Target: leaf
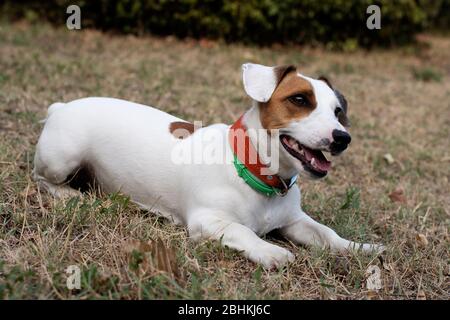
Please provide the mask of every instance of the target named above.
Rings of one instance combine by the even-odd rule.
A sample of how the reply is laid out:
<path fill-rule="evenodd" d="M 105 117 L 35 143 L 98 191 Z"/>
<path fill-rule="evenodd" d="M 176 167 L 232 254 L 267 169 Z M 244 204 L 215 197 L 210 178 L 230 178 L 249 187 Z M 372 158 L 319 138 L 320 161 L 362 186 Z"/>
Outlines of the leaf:
<path fill-rule="evenodd" d="M 396 189 L 389 194 L 389 197 L 392 202 L 406 203 L 407 202 L 405 194 L 403 189 L 399 187 L 399 188 Z"/>
<path fill-rule="evenodd" d="M 393 157 L 390 153 L 386 153 L 383 157 L 384 160 L 390 165 L 394 163 L 395 161 Z"/>
<path fill-rule="evenodd" d="M 417 300 L 427 300 L 425 293 L 423 290 L 418 290 L 417 295 Z"/>
<path fill-rule="evenodd" d="M 372 300 L 377 298 L 378 296 L 378 292 L 374 290 L 370 290 L 366 293 L 368 294 L 366 295 L 368 300 Z"/>
<path fill-rule="evenodd" d="M 426 247 L 428 245 L 428 241 L 425 235 L 420 233 L 419 232 L 416 236 L 416 240 L 417 244 L 421 247 Z"/>
<path fill-rule="evenodd" d="M 177 263 L 175 251 L 172 247 L 166 246 L 162 240 L 159 237 L 156 241 L 150 240 L 146 242 L 133 239 L 126 242 L 123 247 L 124 251 L 128 255 L 130 269 L 142 275 L 151 275 L 160 273 L 164 273 L 170 277 L 179 281 L 180 282 L 184 282 L 185 278 L 183 273 Z"/>
<path fill-rule="evenodd" d="M 124 244 L 124 250 L 125 252 L 130 254 L 134 251 L 139 251 L 137 252 L 144 253 L 150 251 L 152 247 L 150 242 L 145 242 L 138 240 L 133 239 L 128 241 Z"/>

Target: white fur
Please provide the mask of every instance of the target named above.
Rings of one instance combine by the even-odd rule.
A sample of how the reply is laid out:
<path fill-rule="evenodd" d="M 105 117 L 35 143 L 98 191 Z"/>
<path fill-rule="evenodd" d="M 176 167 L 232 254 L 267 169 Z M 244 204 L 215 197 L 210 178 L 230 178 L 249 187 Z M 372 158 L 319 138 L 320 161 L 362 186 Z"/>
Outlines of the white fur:
<path fill-rule="evenodd" d="M 37 145 L 33 175 L 36 181 L 56 196 L 74 195 L 76 191 L 63 184 L 68 175 L 81 166 L 87 165 L 94 170 L 95 176 L 103 189 L 108 192 L 121 191 L 144 208 L 151 209 L 174 221 L 187 226 L 190 236 L 195 239 L 211 238 L 221 240 L 222 244 L 241 251 L 248 258 L 268 268 L 280 266 L 294 259 L 293 254 L 283 248 L 270 243 L 258 237 L 274 229 L 280 229 L 285 236 L 297 243 L 327 247 L 340 252 L 361 247 L 364 251 L 379 250 L 378 246 L 366 244 L 362 245 L 341 238 L 332 230 L 314 221 L 301 209 L 299 188 L 295 185 L 285 197 L 267 197 L 250 188 L 237 174 L 232 162 L 232 152 L 227 141 L 229 125 L 218 124 L 200 129 L 184 140 L 176 139 L 169 131 L 169 123 L 182 120 L 154 108 L 122 100 L 107 98 L 86 98 L 66 103 L 53 104 L 49 109 L 46 123 Z M 224 163 L 179 164 L 172 161 L 175 147 L 183 146 L 188 148 L 205 143 L 203 139 L 211 131 L 219 132 L 219 141 L 225 146 Z M 302 126 L 316 132 L 317 137 L 330 134 L 332 127 L 338 126 L 337 121 L 329 116 L 334 101 L 329 90 L 313 81 L 319 105 L 310 118 L 292 124 L 290 129 L 300 136 L 306 133 Z M 273 82 L 267 74 L 267 69 L 256 67 L 265 77 L 253 73 L 253 65 L 244 69 L 244 81 L 247 93 L 259 101 L 271 98 Z M 300 170 L 287 153 L 281 151 L 280 174 L 287 176 Z M 253 107 L 246 114 L 244 120 L 249 129 L 261 127 L 257 108 Z M 307 142 L 314 148 L 315 141 L 312 135 Z M 322 120 L 326 129 L 315 128 Z M 211 142 L 213 147 L 221 143 L 216 139 Z M 264 85 L 264 81 L 268 81 L 269 85 Z"/>
<path fill-rule="evenodd" d="M 257 64 L 247 63 L 242 65 L 243 75 L 243 80 L 244 88 L 246 92 L 250 97 L 256 101 L 261 102 L 267 102 L 270 98 L 276 87 L 277 83 L 273 67 L 269 67 Z"/>

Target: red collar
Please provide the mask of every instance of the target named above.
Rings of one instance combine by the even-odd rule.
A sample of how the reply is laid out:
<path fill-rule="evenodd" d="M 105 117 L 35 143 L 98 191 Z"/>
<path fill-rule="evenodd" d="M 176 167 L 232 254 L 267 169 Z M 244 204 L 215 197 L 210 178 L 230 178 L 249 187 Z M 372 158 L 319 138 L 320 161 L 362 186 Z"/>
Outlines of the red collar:
<path fill-rule="evenodd" d="M 279 175 L 269 175 L 261 173 L 263 168 L 267 168 L 268 166 L 262 163 L 256 149 L 251 142 L 246 127 L 243 123 L 243 115 L 230 127 L 229 136 L 229 142 L 234 154 L 235 154 L 241 163 L 255 176 L 267 185 L 281 190 L 282 194 L 285 194 L 293 184 L 292 179 L 286 180 L 282 179 Z"/>

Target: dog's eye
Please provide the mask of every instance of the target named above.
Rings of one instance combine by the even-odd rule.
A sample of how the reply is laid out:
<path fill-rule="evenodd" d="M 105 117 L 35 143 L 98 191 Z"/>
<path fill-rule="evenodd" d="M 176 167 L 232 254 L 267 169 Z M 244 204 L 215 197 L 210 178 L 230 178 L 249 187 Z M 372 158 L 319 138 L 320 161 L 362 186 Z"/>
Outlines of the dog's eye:
<path fill-rule="evenodd" d="M 308 100 L 305 96 L 301 94 L 299 94 L 289 97 L 289 101 L 296 105 L 301 106 L 305 106 L 309 105 L 309 101 Z"/>
<path fill-rule="evenodd" d="M 343 111 L 342 107 L 338 106 L 339 107 L 336 107 L 335 111 L 335 115 L 338 119 L 340 115 Z"/>

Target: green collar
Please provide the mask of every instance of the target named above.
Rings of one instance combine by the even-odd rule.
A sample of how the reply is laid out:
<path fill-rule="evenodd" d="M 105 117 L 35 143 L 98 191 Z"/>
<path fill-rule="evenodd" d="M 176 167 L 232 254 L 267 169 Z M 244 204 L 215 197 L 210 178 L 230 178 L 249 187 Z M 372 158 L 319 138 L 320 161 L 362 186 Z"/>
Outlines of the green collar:
<path fill-rule="evenodd" d="M 250 172 L 244 164 L 240 162 L 236 154 L 234 154 L 234 158 L 233 162 L 238 174 L 250 187 L 259 192 L 267 196 L 279 195 L 282 196 L 286 195 L 288 191 L 297 180 L 298 175 L 292 176 L 290 183 L 285 190 L 280 189 L 269 185 L 262 181 Z"/>

